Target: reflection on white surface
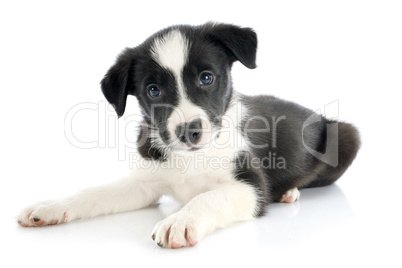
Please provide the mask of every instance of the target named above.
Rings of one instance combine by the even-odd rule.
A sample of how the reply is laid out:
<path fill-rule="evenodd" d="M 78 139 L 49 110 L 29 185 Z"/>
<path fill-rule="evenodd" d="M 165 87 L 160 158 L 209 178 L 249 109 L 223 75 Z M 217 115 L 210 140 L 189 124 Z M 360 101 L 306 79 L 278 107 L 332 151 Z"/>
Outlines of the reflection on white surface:
<path fill-rule="evenodd" d="M 96 263 L 105 263 L 113 261 L 108 256 L 119 256 L 118 262 L 130 262 L 130 258 L 134 256 L 139 259 L 152 258 L 163 262 L 167 258 L 182 258 L 190 261 L 192 257 L 207 256 L 216 257 L 223 262 L 222 257 L 241 262 L 248 261 L 242 255 L 246 254 L 253 256 L 262 252 L 270 256 L 272 262 L 278 261 L 286 253 L 298 254 L 312 250 L 319 253 L 325 247 L 331 247 L 340 241 L 330 241 L 335 237 L 331 232 L 339 233 L 353 222 L 353 212 L 347 200 L 340 187 L 336 185 L 327 187 L 301 190 L 301 198 L 298 202 L 291 204 L 274 204 L 269 207 L 267 215 L 254 221 L 238 223 L 213 233 L 194 247 L 176 250 L 161 249 L 150 238 L 151 232 L 155 224 L 166 216 L 179 208 L 178 204 L 167 198 L 161 200 L 161 206 L 128 213 L 100 217 L 87 221 L 79 221 L 62 225 L 39 228 L 23 228 L 10 221 L 9 245 L 8 252 L 18 259 L 21 247 L 32 249 L 26 253 L 30 258 L 37 259 L 40 252 L 35 245 L 46 250 L 47 260 L 52 261 L 65 258 L 65 253 L 74 256 L 84 256 L 87 261 L 89 255 L 96 259 Z M 71 264 L 71 260 L 65 261 Z"/>
<path fill-rule="evenodd" d="M 308 189 L 302 189 L 300 201 L 290 204 L 277 203 L 270 206 L 268 212 L 267 216 L 257 220 L 256 224 L 261 232 L 264 239 L 273 242 L 270 246 L 276 248 L 280 246 L 288 247 L 289 243 L 295 243 L 307 240 L 312 236 L 343 224 L 353 219 L 353 212 L 345 196 L 340 188 L 335 184 L 327 187 Z M 267 246 L 266 240 L 264 245 Z"/>

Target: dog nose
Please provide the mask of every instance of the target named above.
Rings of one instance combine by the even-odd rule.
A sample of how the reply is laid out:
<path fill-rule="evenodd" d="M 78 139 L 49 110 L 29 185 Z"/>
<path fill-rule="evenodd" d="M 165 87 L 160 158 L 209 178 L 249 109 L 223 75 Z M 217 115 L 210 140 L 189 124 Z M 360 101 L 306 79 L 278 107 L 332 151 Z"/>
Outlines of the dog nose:
<path fill-rule="evenodd" d="M 177 126 L 176 129 L 175 133 L 179 140 L 184 143 L 195 144 L 198 142 L 201 137 L 202 133 L 201 122 L 200 118 L 189 123 L 184 123 Z"/>

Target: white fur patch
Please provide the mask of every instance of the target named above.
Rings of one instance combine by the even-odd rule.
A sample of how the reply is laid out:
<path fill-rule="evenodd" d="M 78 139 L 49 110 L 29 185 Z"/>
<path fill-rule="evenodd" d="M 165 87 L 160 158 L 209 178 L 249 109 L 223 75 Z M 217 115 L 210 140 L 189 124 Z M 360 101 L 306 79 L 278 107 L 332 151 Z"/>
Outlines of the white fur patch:
<path fill-rule="evenodd" d="M 241 132 L 239 127 L 241 123 L 243 116 L 247 113 L 247 109 L 243 106 L 234 93 L 233 99 L 228 109 L 222 118 L 222 125 L 219 137 L 214 137 L 205 148 L 194 152 L 180 151 L 171 152 L 167 160 L 166 164 L 172 168 L 168 170 L 164 169 L 156 171 L 163 173 L 171 188 L 170 194 L 177 200 L 184 204 L 188 202 L 195 196 L 203 192 L 218 188 L 227 183 L 233 183 L 234 180 L 233 175 L 235 157 L 240 151 L 247 150 L 247 142 Z M 177 174 L 181 174 L 180 178 Z"/>
<path fill-rule="evenodd" d="M 162 67 L 172 72 L 176 79 L 181 78 L 176 81 L 181 81 L 182 73 L 183 68 L 187 61 L 188 56 L 189 44 L 188 40 L 185 38 L 181 32 L 177 30 L 174 30 L 167 33 L 167 34 L 160 38 L 155 39 L 154 43 L 151 48 L 152 56 L 157 63 Z M 179 89 L 184 89 L 182 88 L 179 87 Z"/>

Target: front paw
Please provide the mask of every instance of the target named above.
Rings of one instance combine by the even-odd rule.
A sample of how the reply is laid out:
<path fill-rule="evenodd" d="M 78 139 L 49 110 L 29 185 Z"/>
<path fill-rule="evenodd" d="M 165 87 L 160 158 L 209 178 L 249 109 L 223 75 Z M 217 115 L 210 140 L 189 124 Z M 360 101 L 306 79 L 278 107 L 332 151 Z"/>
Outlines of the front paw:
<path fill-rule="evenodd" d="M 68 218 L 66 206 L 61 203 L 57 202 L 45 202 L 29 207 L 23 210 L 18 217 L 18 224 L 24 227 L 36 227 L 40 226 L 53 225 L 67 222 Z"/>
<path fill-rule="evenodd" d="M 196 221 L 191 217 L 182 212 L 178 212 L 168 217 L 157 224 L 154 229 L 152 234 L 152 238 L 160 247 L 167 248 L 172 248 L 174 249 L 189 246 L 193 246 L 197 244 L 200 238 L 199 228 Z"/>

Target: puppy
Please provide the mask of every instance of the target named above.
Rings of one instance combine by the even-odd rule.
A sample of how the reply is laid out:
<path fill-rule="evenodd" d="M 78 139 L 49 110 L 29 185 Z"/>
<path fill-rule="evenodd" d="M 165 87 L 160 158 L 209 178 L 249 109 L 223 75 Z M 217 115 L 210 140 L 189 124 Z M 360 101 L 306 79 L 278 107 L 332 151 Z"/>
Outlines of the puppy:
<path fill-rule="evenodd" d="M 51 225 L 108 214 L 137 210 L 154 204 L 163 194 L 172 196 L 184 205 L 181 209 L 155 225 L 151 237 L 160 247 L 177 248 L 196 245 L 205 235 L 234 222 L 249 220 L 264 215 L 267 205 L 276 202 L 292 203 L 300 198 L 299 188 L 324 186 L 333 183 L 344 173 L 357 154 L 360 144 L 358 132 L 352 125 L 327 119 L 299 105 L 270 96 L 247 96 L 233 90 L 231 72 L 233 63 L 238 61 L 248 68 L 256 68 L 257 35 L 252 29 L 225 24 L 208 23 L 197 27 L 183 25 L 170 27 L 153 35 L 138 47 L 125 49 L 101 81 L 101 88 L 107 100 L 115 109 L 119 117 L 124 114 L 127 96 L 134 95 L 138 100 L 143 116 L 138 138 L 138 151 L 142 161 L 157 170 L 139 167 L 124 179 L 112 184 L 85 190 L 65 199 L 41 203 L 27 208 L 19 215 L 18 222 L 23 227 Z M 187 165 L 178 165 L 179 161 L 184 161 Z"/>

